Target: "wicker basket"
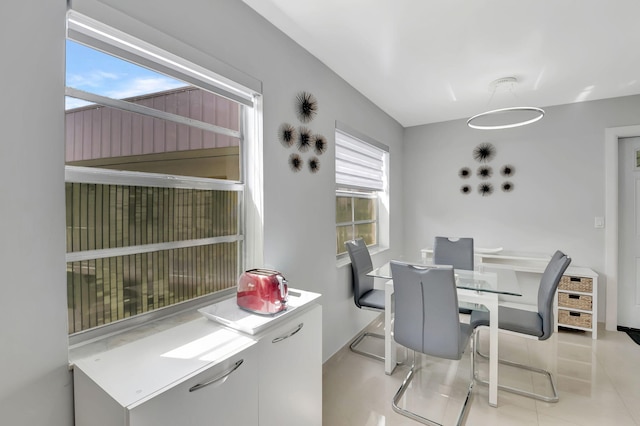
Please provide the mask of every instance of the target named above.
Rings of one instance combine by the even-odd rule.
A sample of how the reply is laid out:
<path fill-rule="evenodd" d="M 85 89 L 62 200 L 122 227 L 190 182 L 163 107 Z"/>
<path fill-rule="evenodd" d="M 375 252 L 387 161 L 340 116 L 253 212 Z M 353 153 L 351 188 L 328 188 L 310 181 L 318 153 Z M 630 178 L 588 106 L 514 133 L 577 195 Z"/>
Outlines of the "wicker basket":
<path fill-rule="evenodd" d="M 559 309 L 558 312 L 558 325 L 561 326 L 563 325 L 580 327 L 585 328 L 592 328 L 592 315 L 587 313 L 570 311 Z"/>
<path fill-rule="evenodd" d="M 562 276 L 558 288 L 562 290 L 573 291 L 577 291 L 582 292 L 591 293 L 593 288 L 593 282 L 592 278 L 582 277 L 566 276 Z"/>
<path fill-rule="evenodd" d="M 576 294 L 562 293 L 558 293 L 558 306 L 562 307 L 578 309 L 590 311 L 592 310 L 592 297 L 587 295 Z"/>

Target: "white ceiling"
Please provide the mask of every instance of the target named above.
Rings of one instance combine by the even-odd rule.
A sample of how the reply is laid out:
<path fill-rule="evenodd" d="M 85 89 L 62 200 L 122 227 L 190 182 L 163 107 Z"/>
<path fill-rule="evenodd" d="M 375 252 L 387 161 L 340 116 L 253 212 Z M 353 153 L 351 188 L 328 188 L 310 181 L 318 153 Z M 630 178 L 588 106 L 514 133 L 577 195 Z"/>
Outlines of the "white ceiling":
<path fill-rule="evenodd" d="M 316 57 L 405 127 L 468 117 L 486 110 L 524 104 L 543 107 L 640 93 L 640 0 L 300 0 L 242 0 Z M 512 75 L 519 81 L 512 94 L 500 89 L 492 96 L 489 86 L 493 80 Z"/>

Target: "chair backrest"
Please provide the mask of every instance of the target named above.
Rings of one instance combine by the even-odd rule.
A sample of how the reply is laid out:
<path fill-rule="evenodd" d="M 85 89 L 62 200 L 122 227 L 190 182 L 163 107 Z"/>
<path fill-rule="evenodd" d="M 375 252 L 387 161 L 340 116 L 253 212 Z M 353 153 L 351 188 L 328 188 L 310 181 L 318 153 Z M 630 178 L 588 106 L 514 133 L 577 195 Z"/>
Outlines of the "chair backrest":
<path fill-rule="evenodd" d="M 435 236 L 433 260 L 436 265 L 452 265 L 455 269 L 474 270 L 474 249 L 473 238 L 451 238 Z"/>
<path fill-rule="evenodd" d="M 392 261 L 391 265 L 395 302 L 394 339 L 400 344 L 411 349 L 430 355 L 448 359 L 460 359 L 464 350 L 461 341 L 461 334 L 458 310 L 458 301 L 452 266 L 419 267 L 398 262 Z"/>
<path fill-rule="evenodd" d="M 345 242 L 345 246 L 349 255 L 351 262 L 354 299 L 355 305 L 361 308 L 359 300 L 366 293 L 374 288 L 374 278 L 365 274 L 373 270 L 372 260 L 364 239 L 360 238 Z"/>
<path fill-rule="evenodd" d="M 564 273 L 571 262 L 571 258 L 558 250 L 549 262 L 541 278 L 538 294 L 538 313 L 542 319 L 543 334 L 538 340 L 546 340 L 553 334 L 554 326 L 554 322 L 553 303 L 558 285 Z"/>

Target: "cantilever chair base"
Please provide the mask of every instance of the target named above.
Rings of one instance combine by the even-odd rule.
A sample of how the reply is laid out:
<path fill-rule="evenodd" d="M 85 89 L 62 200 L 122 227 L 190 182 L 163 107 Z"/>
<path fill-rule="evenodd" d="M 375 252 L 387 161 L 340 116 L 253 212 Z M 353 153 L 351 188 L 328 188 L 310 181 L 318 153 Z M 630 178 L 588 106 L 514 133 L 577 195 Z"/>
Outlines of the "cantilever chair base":
<path fill-rule="evenodd" d="M 357 345 L 361 342 L 367 337 L 370 337 L 384 340 L 385 336 L 384 335 L 368 332 L 364 332 L 359 334 L 350 345 L 350 350 L 356 353 L 375 359 L 379 360 L 384 362 L 385 360 L 384 356 L 381 356 L 371 352 L 368 352 L 357 349 Z"/>
<path fill-rule="evenodd" d="M 396 393 L 392 402 L 392 407 L 394 411 L 411 419 L 427 425 L 442 426 L 442 424 L 430 419 L 426 418 L 406 409 L 398 407 L 398 404 L 414 377 L 416 371 L 415 364 L 415 350 L 414 353 L 414 361 L 409 372 L 398 391 Z M 467 393 L 457 421 L 456 426 L 461 426 L 464 422 L 468 407 L 469 402 L 474 384 L 475 373 L 473 370 L 473 366 L 475 365 L 473 348 L 471 348 L 470 354 L 472 367 L 471 378 L 467 391 Z M 471 340 L 471 344 L 473 344 L 473 337 Z"/>
<path fill-rule="evenodd" d="M 554 403 L 559 401 L 559 397 L 555 381 L 551 373 L 546 370 L 506 360 L 500 359 L 497 361 L 501 364 L 511 366 L 543 375 L 547 377 L 551 387 L 552 395 L 550 396 L 527 391 L 513 387 L 499 384 L 498 389 L 508 392 L 535 399 L 545 402 Z M 489 359 L 489 356 L 479 351 L 479 343 L 477 340 L 478 332 L 474 337 L 476 341 L 474 345 L 476 355 L 484 359 Z M 474 379 L 479 383 L 485 385 L 489 384 L 488 380 L 480 378 L 474 366 Z"/>
<path fill-rule="evenodd" d="M 385 336 L 380 334 L 369 332 L 363 332 L 357 336 L 349 346 L 351 351 L 358 354 L 362 355 L 384 362 L 385 360 L 384 356 L 373 353 L 357 349 L 358 344 L 363 341 L 366 337 L 370 337 L 379 339 L 384 340 Z M 403 362 L 397 361 L 395 365 L 403 365 Z M 405 359 L 406 357 L 406 349 L 405 347 Z"/>

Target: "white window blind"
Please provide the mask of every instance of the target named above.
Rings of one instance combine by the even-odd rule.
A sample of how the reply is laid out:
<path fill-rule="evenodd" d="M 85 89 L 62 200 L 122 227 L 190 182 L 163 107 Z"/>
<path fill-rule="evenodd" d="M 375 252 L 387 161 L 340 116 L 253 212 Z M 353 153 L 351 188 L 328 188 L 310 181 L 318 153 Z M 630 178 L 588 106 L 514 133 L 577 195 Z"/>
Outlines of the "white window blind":
<path fill-rule="evenodd" d="M 379 191 L 385 190 L 385 156 L 389 149 L 382 144 L 376 143 L 380 148 L 371 143 L 365 141 L 336 128 L 336 184 L 338 188 L 348 188 Z"/>

